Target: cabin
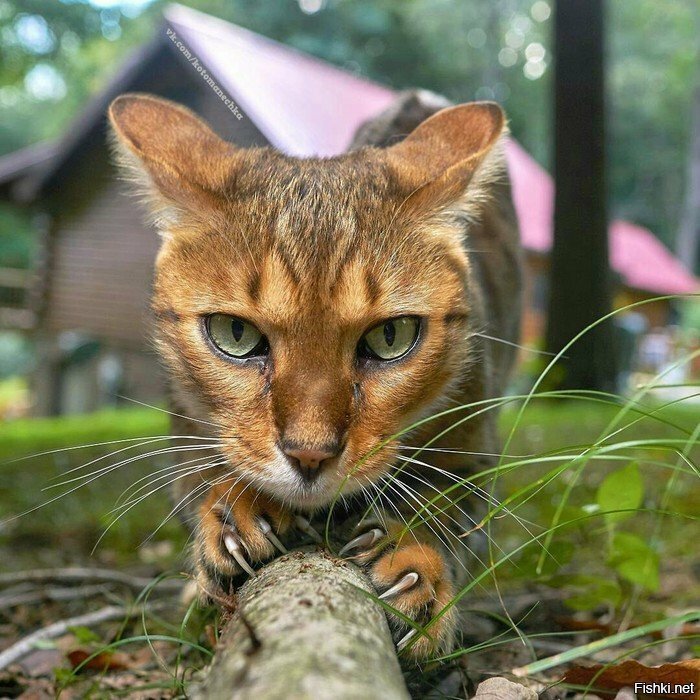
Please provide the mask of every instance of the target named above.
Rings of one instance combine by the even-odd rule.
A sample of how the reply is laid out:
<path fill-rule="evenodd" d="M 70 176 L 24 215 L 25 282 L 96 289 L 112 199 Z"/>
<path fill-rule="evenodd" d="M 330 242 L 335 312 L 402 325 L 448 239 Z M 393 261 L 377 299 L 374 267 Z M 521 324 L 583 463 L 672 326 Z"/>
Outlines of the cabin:
<path fill-rule="evenodd" d="M 221 136 L 241 146 L 270 145 L 295 156 L 332 155 L 345 151 L 359 125 L 387 107 L 397 94 L 392 90 L 232 24 L 177 4 L 164 9 L 163 23 L 151 41 L 131 55 L 105 89 L 90 102 L 57 144 L 43 144 L 0 158 L 0 196 L 30 208 L 40 229 L 40 250 L 30 283 L 23 279 L 17 308 L 0 310 L 0 323 L 34 334 L 38 355 L 33 378 L 34 412 L 40 415 L 84 412 L 128 399 L 148 403 L 161 401 L 165 392 L 164 377 L 150 342 L 149 294 L 158 235 L 146 225 L 142 207 L 119 179 L 110 158 L 104 112 L 114 96 L 130 91 L 150 92 L 183 103 L 205 118 Z M 527 286 L 524 337 L 528 342 L 541 336 L 544 320 L 548 254 L 552 241 L 553 184 L 551 178 L 514 139 L 506 146 L 515 202 L 527 259 Z M 611 225 L 611 261 L 622 291 L 632 298 L 697 291 L 699 284 L 649 231 L 619 220 Z M 668 314 L 668 305 L 660 304 L 654 326 Z"/>

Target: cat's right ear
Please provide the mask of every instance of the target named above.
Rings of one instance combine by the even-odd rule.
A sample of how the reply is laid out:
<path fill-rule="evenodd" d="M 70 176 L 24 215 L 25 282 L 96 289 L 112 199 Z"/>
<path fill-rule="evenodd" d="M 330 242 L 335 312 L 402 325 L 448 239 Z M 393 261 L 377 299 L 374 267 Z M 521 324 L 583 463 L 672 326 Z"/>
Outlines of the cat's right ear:
<path fill-rule="evenodd" d="M 118 161 L 130 180 L 134 180 L 147 199 L 161 226 L 177 224 L 185 211 L 195 216 L 215 207 L 225 189 L 230 183 L 235 166 L 237 149 L 216 135 L 207 124 L 186 108 L 173 102 L 146 94 L 130 93 L 116 98 L 109 107 L 108 114 L 114 136 Z"/>
<path fill-rule="evenodd" d="M 502 169 L 502 158 L 499 149 L 494 148 L 506 131 L 505 114 L 495 102 L 473 102 L 444 109 L 436 113 L 421 124 L 402 141 L 386 149 L 386 154 L 401 182 L 414 191 L 405 201 L 404 206 L 426 210 L 439 209 L 459 201 L 469 187 L 476 191 L 487 185 L 489 180 L 499 177 Z M 474 185 L 475 174 L 481 170 L 483 174 Z"/>

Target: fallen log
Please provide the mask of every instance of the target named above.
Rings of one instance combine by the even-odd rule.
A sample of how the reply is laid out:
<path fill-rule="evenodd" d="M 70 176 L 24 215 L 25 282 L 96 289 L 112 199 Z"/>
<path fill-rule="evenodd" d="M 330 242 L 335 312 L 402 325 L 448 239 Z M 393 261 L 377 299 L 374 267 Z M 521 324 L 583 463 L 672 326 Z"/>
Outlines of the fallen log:
<path fill-rule="evenodd" d="M 235 612 L 223 630 L 215 657 L 202 682 L 188 691 L 194 700 L 312 700 L 355 700 L 359 698 L 381 698 L 385 700 L 405 700 L 410 697 L 404 682 L 383 609 L 362 591 L 374 592 L 369 580 L 358 568 L 325 552 L 307 552 L 295 551 L 276 560 L 264 567 L 240 589 Z"/>

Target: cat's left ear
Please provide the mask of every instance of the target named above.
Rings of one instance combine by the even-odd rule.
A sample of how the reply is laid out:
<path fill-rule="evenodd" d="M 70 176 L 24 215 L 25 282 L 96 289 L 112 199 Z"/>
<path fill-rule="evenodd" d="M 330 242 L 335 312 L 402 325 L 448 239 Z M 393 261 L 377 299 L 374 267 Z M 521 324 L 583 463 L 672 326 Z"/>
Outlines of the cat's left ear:
<path fill-rule="evenodd" d="M 414 190 L 404 205 L 436 210 L 455 202 L 464 194 L 478 169 L 488 157 L 506 130 L 505 116 L 502 110 L 495 102 L 475 102 L 443 109 L 422 123 L 401 142 L 385 150 L 389 161 L 402 183 Z"/>

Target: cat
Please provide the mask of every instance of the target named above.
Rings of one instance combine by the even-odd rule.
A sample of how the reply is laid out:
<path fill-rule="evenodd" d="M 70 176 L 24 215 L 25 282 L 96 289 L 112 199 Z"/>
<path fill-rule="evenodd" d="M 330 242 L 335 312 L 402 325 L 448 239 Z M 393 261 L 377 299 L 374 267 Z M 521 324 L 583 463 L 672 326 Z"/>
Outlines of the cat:
<path fill-rule="evenodd" d="M 319 539 L 311 520 L 333 506 L 334 535 L 345 539 L 340 552 L 366 569 L 380 596 L 397 611 L 423 625 L 440 613 L 422 636 L 397 615 L 388 615 L 396 640 L 415 661 L 448 651 L 454 643 L 458 616 L 454 607 L 444 610 L 469 574 L 469 548 L 461 535 L 477 527 L 480 497 L 466 485 L 434 502 L 417 526 L 406 532 L 405 522 L 442 490 L 495 463 L 499 447 L 493 403 L 423 421 L 448 408 L 502 396 L 514 358 L 520 319 L 520 260 L 519 237 L 503 155 L 506 121 L 499 105 L 483 102 L 453 106 L 425 91 L 408 91 L 385 113 L 360 128 L 349 152 L 332 158 L 293 158 L 270 148 L 240 148 L 221 139 L 195 114 L 178 104 L 146 94 L 122 94 L 108 109 L 119 162 L 147 198 L 162 240 L 156 262 L 152 305 L 157 346 L 169 372 L 176 434 L 202 436 L 201 461 L 176 479 L 176 504 L 186 512 L 194 534 L 194 569 L 205 598 L 223 601 L 256 566 L 292 545 L 301 533 Z M 413 448 L 430 441 L 430 450 L 413 457 Z M 368 500 L 375 504 L 365 519 Z"/>

